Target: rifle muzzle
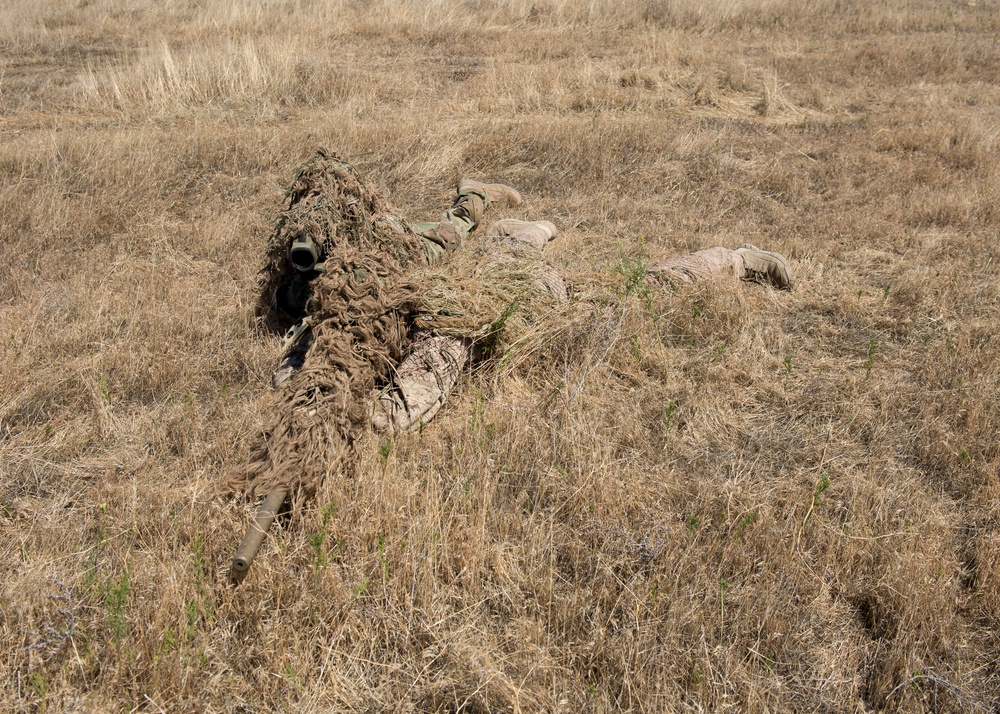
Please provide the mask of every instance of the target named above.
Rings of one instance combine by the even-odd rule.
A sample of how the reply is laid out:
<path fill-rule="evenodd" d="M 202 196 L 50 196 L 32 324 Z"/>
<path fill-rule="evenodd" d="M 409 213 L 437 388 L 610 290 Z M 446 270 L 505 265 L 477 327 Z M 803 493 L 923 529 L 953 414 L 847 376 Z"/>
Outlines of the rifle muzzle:
<path fill-rule="evenodd" d="M 283 505 L 286 493 L 283 489 L 269 492 L 260 508 L 254 522 L 250 527 L 239 547 L 232 561 L 232 569 L 235 575 L 241 575 L 247 571 L 261 545 L 268 530 Z"/>
<path fill-rule="evenodd" d="M 316 244 L 308 235 L 301 233 L 294 238 L 289 251 L 289 257 L 292 264 L 297 271 L 305 273 L 312 271 L 316 268 L 317 263 L 321 262 L 323 252 L 321 247 Z"/>

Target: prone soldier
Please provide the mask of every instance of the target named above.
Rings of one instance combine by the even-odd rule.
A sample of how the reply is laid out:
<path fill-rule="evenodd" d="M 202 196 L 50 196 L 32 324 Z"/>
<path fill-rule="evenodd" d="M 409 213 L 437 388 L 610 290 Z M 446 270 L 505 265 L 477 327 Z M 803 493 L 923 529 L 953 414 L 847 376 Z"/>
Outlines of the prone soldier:
<path fill-rule="evenodd" d="M 473 359 L 475 350 L 469 338 L 417 330 L 412 336 L 408 354 L 394 370 L 391 382 L 372 394 L 371 424 L 379 431 L 410 431 L 425 425 L 437 413 L 458 381 L 462 371 Z M 784 291 L 794 288 L 793 272 L 784 256 L 744 243 L 734 250 L 716 246 L 653 264 L 647 271 L 646 282 L 652 286 L 669 287 L 719 277 L 758 282 Z M 491 204 L 498 202 L 511 206 L 521 205 L 522 199 L 517 190 L 504 184 L 491 184 L 465 179 L 459 183 L 453 205 L 436 222 L 414 223 L 411 228 L 422 241 L 425 265 L 438 264 L 462 246 L 479 225 Z M 483 240 L 492 246 L 492 261 L 515 261 L 541 257 L 544 247 L 560 233 L 552 222 L 508 219 L 494 222 L 486 228 Z M 278 288 L 275 303 L 279 309 L 300 319 L 290 333 L 287 352 L 273 377 L 276 387 L 288 381 L 302 363 L 309 346 L 309 318 L 305 314 L 307 293 L 297 286 L 309 272 L 300 270 L 292 282 Z M 537 271 L 536 280 L 557 302 L 568 298 L 564 279 L 553 267 L 542 264 Z M 290 262 L 313 269 L 318 257 L 312 252 L 308 253 L 308 260 L 296 261 L 297 244 L 290 247 Z"/>

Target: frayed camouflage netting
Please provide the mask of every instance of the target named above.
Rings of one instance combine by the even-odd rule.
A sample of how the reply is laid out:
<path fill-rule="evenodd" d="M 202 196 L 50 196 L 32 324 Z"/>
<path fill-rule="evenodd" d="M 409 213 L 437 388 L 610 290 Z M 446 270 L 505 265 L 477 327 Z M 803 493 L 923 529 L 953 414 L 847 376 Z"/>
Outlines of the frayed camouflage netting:
<path fill-rule="evenodd" d="M 556 302 L 537 277 L 545 267 L 537 255 L 517 255 L 516 248 L 498 252 L 499 243 L 478 243 L 441 265 L 427 268 L 422 239 L 395 213 L 384 198 L 359 177 L 352 166 L 321 150 L 298 173 L 289 192 L 289 205 L 278 220 L 268 242 L 265 265 L 260 274 L 260 311 L 273 319 L 272 297 L 276 288 L 292 279 L 294 272 L 287 253 L 295 237 L 304 234 L 323 247 L 325 271 L 314 279 L 307 309 L 314 333 L 301 369 L 273 397 L 264 419 L 262 438 L 252 456 L 249 467 L 232 485 L 234 489 L 259 494 L 280 488 L 298 496 L 311 496 L 326 475 L 342 470 L 355 436 L 369 424 L 373 391 L 389 382 L 394 370 L 405 357 L 412 333 L 418 329 L 465 337 L 483 346 L 503 333 L 520 332 L 538 310 Z"/>
<path fill-rule="evenodd" d="M 245 474 L 251 492 L 263 492 L 279 487 L 312 494 L 327 472 L 340 468 L 349 448 L 351 436 L 366 422 L 368 397 L 378 382 L 386 380 L 405 354 L 409 316 L 415 305 L 415 291 L 406 274 L 424 259 L 420 240 L 392 210 L 382 196 L 368 186 L 349 164 L 321 151 L 300 169 L 289 191 L 289 207 L 280 216 L 268 242 L 266 260 L 260 279 L 262 307 L 268 312 L 274 289 L 294 276 L 288 257 L 290 243 L 303 232 L 324 249 L 325 271 L 315 279 L 307 310 L 311 314 L 313 338 L 301 369 L 284 388 L 276 392 L 265 417 L 262 439 Z"/>
<path fill-rule="evenodd" d="M 541 259 L 538 250 L 506 238 L 477 238 L 469 245 L 458 251 L 443 265 L 415 271 L 414 278 L 420 285 L 420 298 L 413 320 L 416 327 L 441 334 L 468 338 L 478 342 L 502 338 L 501 331 L 513 334 L 519 333 L 542 312 L 552 307 L 555 298 L 547 288 L 543 278 L 553 269 Z"/>

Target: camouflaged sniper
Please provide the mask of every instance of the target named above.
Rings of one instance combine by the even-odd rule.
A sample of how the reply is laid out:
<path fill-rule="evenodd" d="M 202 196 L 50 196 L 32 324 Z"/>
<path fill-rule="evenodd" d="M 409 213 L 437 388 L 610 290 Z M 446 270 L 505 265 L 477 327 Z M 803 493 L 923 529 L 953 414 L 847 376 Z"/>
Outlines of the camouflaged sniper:
<path fill-rule="evenodd" d="M 265 420 L 263 437 L 254 452 L 244 480 L 233 487 L 255 494 L 280 489 L 296 495 L 311 495 L 326 474 L 341 468 L 356 434 L 368 426 L 372 392 L 387 384 L 421 329 L 463 336 L 473 341 L 495 334 L 498 319 L 525 293 L 518 281 L 520 269 L 482 271 L 483 256 L 478 250 L 459 263 L 433 266 L 461 245 L 482 218 L 497 190 L 512 203 L 521 198 L 509 188 L 469 181 L 461 182 L 454 204 L 435 222 L 408 225 L 357 173 L 351 165 L 321 150 L 298 171 L 288 192 L 289 205 L 279 217 L 267 245 L 265 265 L 260 275 L 258 311 L 270 325 L 285 328 L 304 318 L 300 326 L 301 366 L 273 397 Z"/>

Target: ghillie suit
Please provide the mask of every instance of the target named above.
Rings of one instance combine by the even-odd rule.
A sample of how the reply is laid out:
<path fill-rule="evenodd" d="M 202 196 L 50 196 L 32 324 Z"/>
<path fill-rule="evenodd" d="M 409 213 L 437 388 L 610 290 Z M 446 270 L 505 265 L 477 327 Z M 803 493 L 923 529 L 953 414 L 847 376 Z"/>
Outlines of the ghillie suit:
<path fill-rule="evenodd" d="M 421 240 L 393 211 L 382 196 L 361 179 L 350 165 L 321 151 L 299 171 L 289 192 L 289 207 L 281 214 L 269 239 L 265 265 L 260 275 L 261 313 L 280 324 L 280 310 L 271 302 L 278 286 L 295 281 L 296 271 L 289 258 L 291 244 L 309 239 L 320 248 L 323 260 L 310 280 L 311 293 L 306 304 L 312 336 L 301 367 L 284 388 L 275 393 L 265 418 L 263 437 L 252 456 L 243 489 L 260 494 L 279 487 L 301 495 L 311 495 L 328 472 L 336 470 L 346 456 L 354 434 L 368 422 L 370 392 L 379 384 L 385 382 L 406 353 L 409 317 L 415 307 L 417 294 L 407 272 L 426 259 Z"/>
<path fill-rule="evenodd" d="M 413 322 L 419 328 L 441 334 L 471 339 L 479 343 L 500 338 L 499 329 L 518 334 L 537 318 L 539 312 L 547 312 L 555 302 L 563 302 L 567 299 L 566 288 L 560 276 L 541 256 L 541 247 L 512 236 L 494 234 L 492 225 L 482 239 L 458 252 L 444 266 L 418 269 L 413 276 L 421 287 L 421 296 Z"/>
<path fill-rule="evenodd" d="M 271 401 L 263 428 L 263 436 L 242 479 L 231 486 L 253 494 L 280 489 L 298 496 L 311 496 L 326 475 L 341 469 L 357 434 L 371 423 L 374 396 L 391 392 L 400 367 L 413 367 L 430 339 L 444 339 L 462 352 L 461 363 L 450 364 L 451 387 L 472 354 L 482 355 L 498 339 L 505 324 L 522 324 L 536 295 L 548 294 L 524 268 L 541 264 L 539 250 L 527 261 L 523 246 L 497 252 L 505 238 L 501 235 L 441 265 L 428 267 L 456 250 L 476 226 L 492 200 L 521 198 L 508 187 L 463 180 L 454 205 L 435 223 L 409 225 L 346 163 L 320 150 L 297 174 L 289 191 L 289 206 L 280 216 L 267 244 L 265 266 L 260 272 L 258 314 L 273 327 L 286 327 L 300 318 L 290 345 L 298 360 Z"/>
<path fill-rule="evenodd" d="M 290 247 L 304 239 L 311 241 L 322 250 L 324 259 L 319 270 L 336 285 L 351 277 L 355 284 L 368 283 L 373 275 L 383 279 L 375 281 L 381 285 L 388 276 L 398 277 L 415 265 L 425 262 L 423 243 L 406 222 L 395 213 L 381 194 L 372 189 L 357 173 L 355 167 L 321 150 L 299 169 L 288 192 L 289 206 L 279 217 L 266 245 L 265 264 L 259 275 L 259 296 L 257 312 L 274 326 L 287 327 L 295 319 L 282 314 L 275 302 L 275 293 L 279 286 L 294 283 L 301 274 L 289 259 Z M 327 278 L 314 282 L 313 295 L 326 294 L 332 286 Z M 319 318 L 315 301 L 308 308 L 309 313 Z"/>
<path fill-rule="evenodd" d="M 541 257 L 542 247 L 558 233 L 551 223 L 508 220 L 491 224 L 484 236 L 460 250 L 441 268 L 418 269 L 413 277 L 421 287 L 421 299 L 412 321 L 419 329 L 410 354 L 397 369 L 392 384 L 378 394 L 373 406 L 372 422 L 376 429 L 387 431 L 408 431 L 420 429 L 441 407 L 468 362 L 489 363 L 496 367 L 511 368 L 527 359 L 554 335 L 567 311 L 572 309 L 563 277 Z"/>

